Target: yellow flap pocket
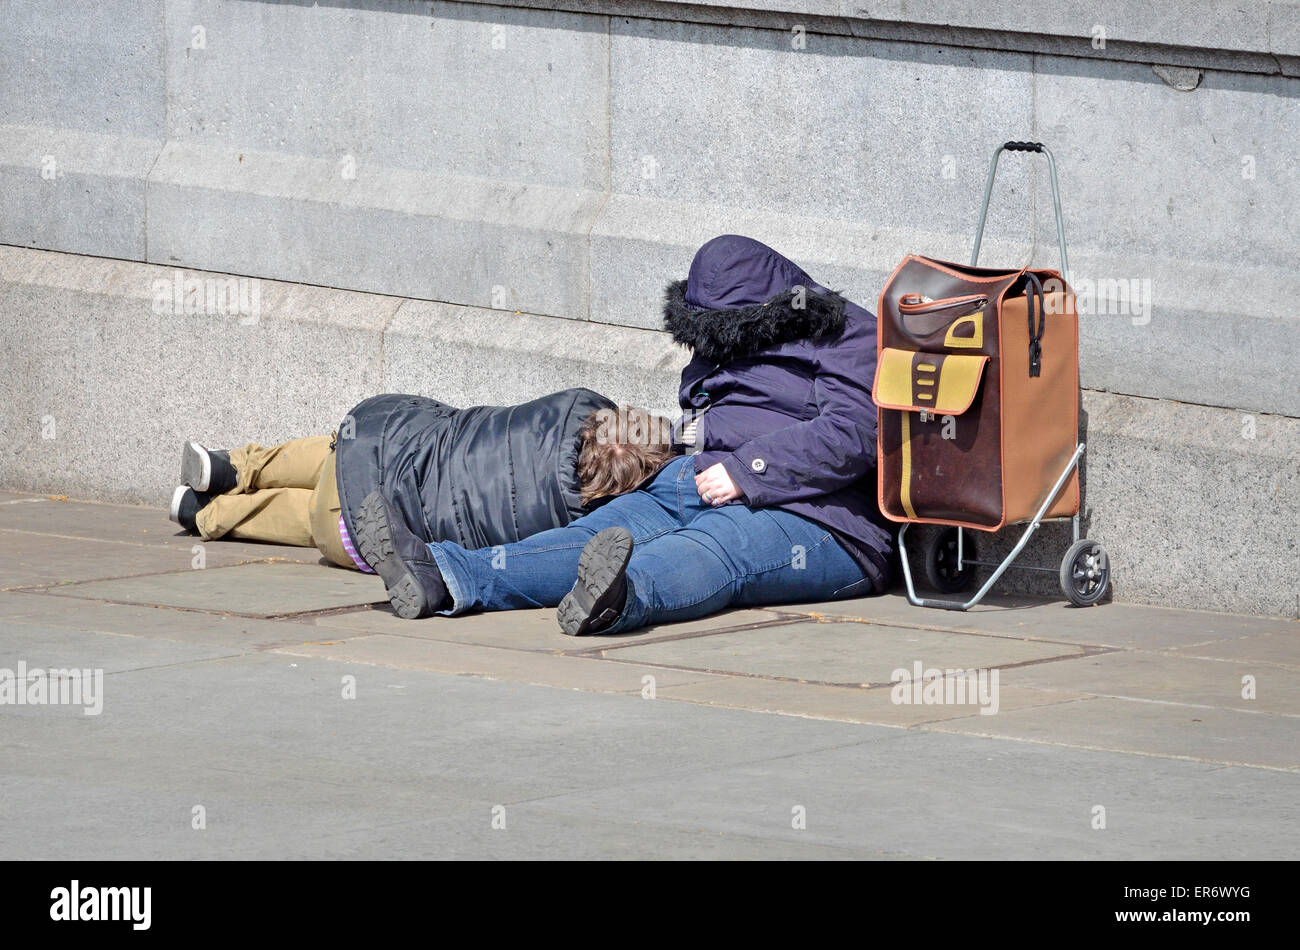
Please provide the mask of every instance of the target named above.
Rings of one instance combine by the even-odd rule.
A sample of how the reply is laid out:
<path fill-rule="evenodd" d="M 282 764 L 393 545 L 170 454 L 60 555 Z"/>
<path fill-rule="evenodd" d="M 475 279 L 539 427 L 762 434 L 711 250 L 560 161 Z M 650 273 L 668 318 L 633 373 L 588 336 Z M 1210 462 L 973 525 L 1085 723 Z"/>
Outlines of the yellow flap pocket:
<path fill-rule="evenodd" d="M 984 368 L 990 357 L 986 355 L 930 353 L 885 347 L 881 352 L 873 388 L 873 399 L 879 408 L 916 411 L 927 411 L 936 415 L 960 415 L 970 407 L 977 392 Z"/>

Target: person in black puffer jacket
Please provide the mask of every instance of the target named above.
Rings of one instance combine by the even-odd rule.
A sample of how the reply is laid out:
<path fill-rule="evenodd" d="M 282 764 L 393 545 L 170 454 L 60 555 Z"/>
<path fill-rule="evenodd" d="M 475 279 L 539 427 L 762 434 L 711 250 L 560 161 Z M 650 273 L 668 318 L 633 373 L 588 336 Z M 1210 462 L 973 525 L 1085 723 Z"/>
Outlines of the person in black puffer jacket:
<path fill-rule="evenodd" d="M 369 493 L 381 489 L 424 541 L 452 541 L 472 548 L 496 546 L 566 524 L 614 496 L 629 491 L 657 471 L 670 457 L 670 421 L 622 406 L 591 390 L 575 387 L 515 406 L 459 409 L 427 397 L 392 394 L 371 397 L 354 407 L 335 434 L 295 440 L 269 448 L 253 443 L 232 451 L 211 451 L 194 441 L 183 446 L 181 482 L 172 496 L 171 519 L 207 540 L 227 538 L 317 547 L 331 563 L 371 572 L 353 544 L 355 511 Z"/>

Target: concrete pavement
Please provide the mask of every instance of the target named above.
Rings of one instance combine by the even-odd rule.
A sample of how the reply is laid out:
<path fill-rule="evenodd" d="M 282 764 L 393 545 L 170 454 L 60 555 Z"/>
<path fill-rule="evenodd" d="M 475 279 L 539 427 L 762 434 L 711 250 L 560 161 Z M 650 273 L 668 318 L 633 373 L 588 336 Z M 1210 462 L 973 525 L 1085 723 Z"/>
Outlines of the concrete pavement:
<path fill-rule="evenodd" d="M 325 566 L 313 550 L 199 540 L 176 533 L 161 511 L 0 492 L 0 672 L 45 669 L 103 670 L 100 715 L 74 705 L 0 704 L 0 853 L 17 858 L 361 857 L 900 858 L 1277 858 L 1297 853 L 1296 803 L 1300 798 L 1300 648 L 1295 621 L 1113 604 L 1082 611 L 1049 601 L 1007 600 L 962 615 L 913 608 L 900 596 L 735 612 L 618 637 L 572 640 L 559 634 L 551 610 L 402 622 L 389 613 L 379 580 Z M 974 702 L 897 702 L 894 672 L 919 669 L 997 671 Z"/>

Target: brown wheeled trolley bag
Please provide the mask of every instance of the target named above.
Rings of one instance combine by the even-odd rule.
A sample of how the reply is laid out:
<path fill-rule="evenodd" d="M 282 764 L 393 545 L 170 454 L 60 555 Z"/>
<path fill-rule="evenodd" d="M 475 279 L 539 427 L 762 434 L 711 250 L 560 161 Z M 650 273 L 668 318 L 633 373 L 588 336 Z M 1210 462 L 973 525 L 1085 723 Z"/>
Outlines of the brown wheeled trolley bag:
<path fill-rule="evenodd" d="M 879 504 L 887 518 L 901 523 L 899 543 L 909 600 L 918 605 L 965 609 L 978 603 L 1020 552 L 1043 520 L 1071 518 L 1075 538 L 1060 567 L 1063 593 L 1077 606 L 1092 605 L 1103 597 L 1109 582 L 1109 560 L 1099 544 L 1079 538 L 1080 486 L 1078 464 L 1085 447 L 1078 442 L 1078 321 L 1068 271 L 1054 160 L 1042 144 L 1009 142 L 994 152 L 970 266 L 910 255 L 894 270 L 881 295 L 878 310 L 877 373 L 872 391 L 878 408 Z M 999 156 L 1003 150 L 1039 152 L 1048 158 L 1062 259 L 1062 271 L 1022 268 L 1002 269 L 975 267 Z M 932 537 L 925 559 L 928 580 L 946 594 L 968 589 L 974 578 L 973 538 L 965 529 L 993 532 L 1005 526 L 1028 522 L 1024 535 L 1004 561 L 985 565 L 996 570 L 967 603 L 917 598 L 906 554 L 905 533 L 912 522 L 949 526 Z"/>

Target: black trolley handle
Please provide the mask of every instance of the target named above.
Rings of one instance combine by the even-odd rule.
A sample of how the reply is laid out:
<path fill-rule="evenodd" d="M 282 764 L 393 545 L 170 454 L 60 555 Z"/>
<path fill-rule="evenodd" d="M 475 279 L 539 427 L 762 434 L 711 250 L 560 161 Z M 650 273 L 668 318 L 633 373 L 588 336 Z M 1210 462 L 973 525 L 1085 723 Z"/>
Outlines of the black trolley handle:
<path fill-rule="evenodd" d="M 1070 283 L 1069 269 L 1060 202 L 1057 176 L 1054 158 L 1050 150 L 1043 143 L 1011 141 L 1000 146 L 995 150 L 987 179 L 971 260 L 971 267 L 977 264 L 990 199 L 1000 156 L 1003 151 L 1012 151 L 1035 152 L 1045 155 L 1048 163 L 1061 259 L 1061 274 L 1067 285 Z"/>

